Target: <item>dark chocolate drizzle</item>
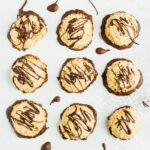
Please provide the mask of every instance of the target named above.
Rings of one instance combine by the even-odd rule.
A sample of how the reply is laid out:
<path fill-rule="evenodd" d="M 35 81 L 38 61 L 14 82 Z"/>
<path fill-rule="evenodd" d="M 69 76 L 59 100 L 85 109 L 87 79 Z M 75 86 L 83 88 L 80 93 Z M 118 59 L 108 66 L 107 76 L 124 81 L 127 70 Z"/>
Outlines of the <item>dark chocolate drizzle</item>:
<path fill-rule="evenodd" d="M 100 47 L 96 49 L 96 53 L 102 55 L 100 54 L 104 54 L 110 51 L 110 49 L 105 49 Z"/>
<path fill-rule="evenodd" d="M 45 70 L 41 67 L 37 65 L 30 60 L 29 60 L 24 57 L 22 59 L 21 57 L 18 61 L 18 63 L 22 63 L 22 65 L 21 66 L 17 66 L 16 64 L 16 66 L 12 68 L 14 73 L 18 74 L 16 75 L 18 76 L 14 76 L 13 79 L 13 81 L 16 77 L 17 79 L 20 82 L 18 83 L 25 85 L 23 84 L 27 84 L 31 87 L 34 87 L 34 84 L 31 78 L 31 77 L 38 81 L 39 80 L 42 78 L 43 79 L 45 78 L 43 77 L 36 72 L 35 69 L 36 68 L 40 69 L 41 71 L 45 72 Z"/>
<path fill-rule="evenodd" d="M 113 73 L 117 78 L 116 77 L 116 81 L 120 86 L 122 83 L 123 87 L 124 88 L 128 88 L 132 87 L 132 82 L 130 76 L 135 74 L 134 73 L 134 72 L 132 68 L 129 68 L 129 66 L 124 66 L 119 64 L 121 63 L 118 64 L 119 71 L 118 75 L 113 69 L 111 69 Z M 120 87 L 121 92 L 122 90 L 121 85 Z M 128 86 L 129 87 L 126 87 L 126 83 Z"/>
<path fill-rule="evenodd" d="M 68 40 L 72 41 L 72 44 L 68 47 L 74 47 L 74 46 L 77 42 L 83 38 L 84 32 L 84 26 L 87 22 L 88 21 L 88 17 L 83 18 L 83 17 L 79 18 L 75 18 L 71 19 L 68 23 L 68 25 L 66 31 L 60 36 L 62 37 L 66 34 L 68 34 Z M 77 34 L 80 32 L 80 35 Z"/>
<path fill-rule="evenodd" d="M 12 120 L 18 124 L 25 127 L 27 129 L 31 131 L 33 131 L 34 127 L 34 124 L 32 123 L 37 122 L 39 123 L 40 122 L 35 120 L 35 115 L 41 114 L 40 113 L 38 109 L 32 102 L 28 102 L 29 108 L 28 106 L 24 106 L 23 109 L 24 110 L 18 110 L 16 113 L 18 117 L 19 115 L 19 119 L 12 116 L 11 117 Z"/>
<path fill-rule="evenodd" d="M 92 122 L 90 121 L 94 119 L 92 115 L 93 114 L 91 114 L 88 112 L 82 109 L 83 108 L 78 109 L 76 105 L 75 108 L 74 112 L 73 112 L 67 116 L 68 118 L 67 126 L 63 126 L 63 127 L 65 131 L 72 140 L 72 137 L 75 137 L 77 133 L 77 137 L 81 137 L 81 136 L 83 132 L 83 130 L 88 132 L 92 132 L 93 128 L 87 124 L 89 123 L 87 122 Z M 73 124 L 74 128 L 73 126 L 73 130 L 72 131 L 72 126 L 70 126 L 70 123 Z M 77 113 L 79 112 L 82 114 Z M 76 134 L 74 132 L 75 130 Z"/>
<path fill-rule="evenodd" d="M 136 30 L 134 23 L 133 25 L 132 21 L 129 20 L 129 22 L 126 18 L 120 17 L 118 18 L 120 19 L 115 19 L 111 20 L 110 25 L 112 26 L 116 26 L 116 27 L 118 31 L 119 33 L 120 31 L 120 34 L 124 36 L 126 33 L 127 33 L 129 37 L 132 42 L 138 45 L 139 44 L 135 42 L 135 39 L 137 35 L 137 28 Z M 129 28 L 134 32 L 134 37 L 131 37 L 130 33 Z"/>
<path fill-rule="evenodd" d="M 37 14 L 31 11 L 25 11 L 23 10 L 26 4 L 27 4 L 27 0 L 25 0 L 24 4 L 22 6 L 19 10 L 19 14 L 18 14 L 17 18 L 21 20 L 20 21 L 19 26 L 14 23 L 13 24 L 11 27 L 11 31 L 12 30 L 14 29 L 18 34 L 17 38 L 19 41 L 19 43 L 15 45 L 11 38 L 9 34 L 8 33 L 8 37 L 10 40 L 14 45 L 15 46 L 19 46 L 17 45 L 23 44 L 23 48 L 25 44 L 28 39 L 32 39 L 35 35 L 39 33 L 44 26 L 45 26 L 44 23 L 43 19 Z M 37 17 L 37 21 L 39 22 L 39 27 L 38 30 L 35 24 L 30 18 L 31 14 L 32 15 Z M 25 17 L 26 18 L 24 21 L 22 17 Z"/>
<path fill-rule="evenodd" d="M 99 14 L 97 9 L 93 2 L 90 0 L 88 0 L 89 2 L 95 10 L 97 15 Z"/>
<path fill-rule="evenodd" d="M 47 142 L 43 144 L 41 148 L 41 150 L 51 150 L 51 143 L 49 142 Z"/>
<path fill-rule="evenodd" d="M 150 107 L 148 103 L 144 101 L 142 101 L 143 106 L 146 107 Z M 148 100 L 148 102 L 149 102 L 149 101 Z"/>
<path fill-rule="evenodd" d="M 23 11 L 23 10 L 26 5 L 28 1 L 29 0 L 25 0 L 25 1 L 19 10 L 19 14 L 25 11 Z"/>
<path fill-rule="evenodd" d="M 69 71 L 69 73 L 68 73 L 63 70 L 61 70 L 65 72 L 65 73 L 64 77 L 62 77 L 60 78 L 64 80 L 69 84 L 74 85 L 75 88 L 80 91 L 80 90 L 84 90 L 85 86 L 84 88 L 83 85 L 81 81 L 82 80 L 84 80 L 85 83 L 93 80 L 92 76 L 96 75 L 95 74 L 95 70 L 85 62 L 84 61 L 84 65 L 85 69 L 83 70 L 79 65 L 75 64 L 74 64 L 72 60 L 70 60 L 71 62 L 71 64 L 72 68 L 70 67 L 68 66 L 66 66 Z M 79 82 L 80 86 L 81 87 L 76 86 L 76 82 Z M 72 70 L 72 69 L 73 68 L 75 71 Z"/>
<path fill-rule="evenodd" d="M 117 128 L 121 129 L 119 130 L 124 130 L 125 133 L 129 135 L 133 133 L 132 132 L 128 124 L 131 123 L 135 123 L 135 121 L 133 117 L 130 112 L 124 109 L 123 110 L 124 116 L 122 116 L 119 118 L 117 118 L 117 122 L 115 123 L 117 126 Z"/>
<path fill-rule="evenodd" d="M 50 4 L 47 8 L 47 10 L 51 12 L 56 12 L 59 8 L 58 4 L 58 0 L 55 1 L 57 2 Z"/>

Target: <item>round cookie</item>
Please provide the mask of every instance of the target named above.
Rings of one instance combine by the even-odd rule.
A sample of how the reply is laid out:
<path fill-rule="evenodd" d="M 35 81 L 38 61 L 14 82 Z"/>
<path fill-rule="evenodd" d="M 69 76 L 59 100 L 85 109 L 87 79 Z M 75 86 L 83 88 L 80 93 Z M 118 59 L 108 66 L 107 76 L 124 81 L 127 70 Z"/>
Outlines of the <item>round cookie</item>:
<path fill-rule="evenodd" d="M 43 19 L 36 13 L 32 11 L 23 11 L 23 9 L 27 1 L 25 1 L 24 5 L 22 7 L 19 11 L 19 15 L 17 16 L 17 20 L 12 24 L 8 33 L 8 38 L 12 44 L 14 48 L 15 48 L 21 51 L 24 51 L 32 47 L 38 41 L 47 33 L 47 28 L 45 23 Z"/>
<path fill-rule="evenodd" d="M 135 17 L 127 13 L 122 11 L 123 12 L 116 12 L 112 14 L 106 16 L 103 20 L 101 28 L 101 34 L 104 40 L 107 44 L 111 45 L 116 48 L 121 50 L 124 49 L 130 48 L 133 44 L 137 44 L 135 41 L 135 40 L 138 36 L 140 31 L 140 26 L 139 22 L 135 19 Z"/>
<path fill-rule="evenodd" d="M 138 113 L 135 109 L 130 106 L 126 106 L 119 108 L 112 113 L 108 118 L 109 132 L 110 130 L 110 132 L 113 136 L 122 140 L 127 140 L 133 138 L 134 135 L 138 132 L 140 124 L 140 117 Z"/>
<path fill-rule="evenodd" d="M 94 31 L 92 16 L 81 10 L 79 10 L 75 9 L 77 10 L 72 10 L 65 13 L 62 18 L 61 21 L 61 22 L 58 26 L 57 30 L 58 40 L 61 45 L 64 45 L 68 47 L 73 50 L 79 51 L 84 49 L 87 48 L 90 43 L 91 43 L 93 35 L 93 29 Z"/>
<path fill-rule="evenodd" d="M 46 64 L 41 61 L 37 56 L 31 55 L 26 55 L 17 59 L 14 63 L 12 67 L 12 78 L 13 82 L 18 89 L 25 93 L 31 93 L 33 92 L 40 87 L 46 82 L 47 82 L 48 77 L 47 74 L 47 68 Z"/>
<path fill-rule="evenodd" d="M 75 103 L 71 105 L 64 110 L 61 115 L 61 120 L 59 128 L 63 138 L 65 139 L 74 140 L 86 140 L 88 137 L 93 131 L 96 125 L 97 119 L 97 114 L 94 108 L 89 105 L 83 104 Z"/>
<path fill-rule="evenodd" d="M 80 93 L 87 89 L 96 79 L 97 77 L 97 72 L 94 65 L 92 61 L 86 58 L 70 58 L 66 60 L 61 70 L 58 78 L 60 82 L 61 87 L 67 92 L 70 93 Z"/>
<path fill-rule="evenodd" d="M 136 67 L 132 62 L 132 61 L 122 58 L 117 58 L 119 59 L 114 59 L 110 61 L 107 65 L 105 70 L 103 74 L 102 73 L 103 82 L 105 86 L 108 90 L 108 91 L 117 95 L 123 96 L 125 95 L 129 95 L 132 93 L 142 85 L 143 81 L 143 79 L 141 71 L 138 69 Z"/>
<path fill-rule="evenodd" d="M 32 138 L 36 137 L 40 135 L 45 132 L 46 128 L 47 117 L 47 113 L 45 109 L 39 104 L 36 103 L 32 101 L 26 100 L 20 100 L 18 101 L 17 101 L 7 109 L 7 115 L 8 119 L 14 130 L 19 137 Z"/>

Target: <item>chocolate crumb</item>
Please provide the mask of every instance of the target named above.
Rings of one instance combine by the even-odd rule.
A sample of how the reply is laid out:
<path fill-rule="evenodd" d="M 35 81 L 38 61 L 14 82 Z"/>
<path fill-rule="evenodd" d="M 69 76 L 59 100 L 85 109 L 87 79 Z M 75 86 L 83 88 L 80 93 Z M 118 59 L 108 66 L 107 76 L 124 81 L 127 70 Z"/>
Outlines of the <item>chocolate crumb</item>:
<path fill-rule="evenodd" d="M 110 51 L 110 49 L 104 49 L 100 47 L 101 48 L 97 48 L 96 51 L 97 54 L 105 54 L 105 53 Z"/>
<path fill-rule="evenodd" d="M 60 102 L 60 96 L 55 96 L 51 102 L 50 101 L 50 105 L 56 102 Z"/>
<path fill-rule="evenodd" d="M 51 150 L 51 143 L 49 142 L 47 142 L 43 144 L 41 148 L 41 150 Z"/>
<path fill-rule="evenodd" d="M 103 150 L 106 150 L 106 144 L 104 143 L 102 143 Z"/>

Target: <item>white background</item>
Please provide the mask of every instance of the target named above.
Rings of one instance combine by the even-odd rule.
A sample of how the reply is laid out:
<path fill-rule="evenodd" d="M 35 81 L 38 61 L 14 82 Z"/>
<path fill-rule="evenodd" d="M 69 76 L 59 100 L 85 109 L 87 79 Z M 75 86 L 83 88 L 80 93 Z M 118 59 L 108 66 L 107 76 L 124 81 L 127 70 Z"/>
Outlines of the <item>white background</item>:
<path fill-rule="evenodd" d="M 63 149 L 68 150 L 102 150 L 101 143 L 105 142 L 107 146 L 107 150 L 150 150 L 150 108 L 144 108 L 141 102 L 144 101 L 150 100 L 150 0 L 93 0 L 100 14 L 97 16 L 94 10 L 88 2 L 88 0 L 60 0 L 59 3 L 60 7 L 59 11 L 55 13 L 51 13 L 46 10 L 47 5 L 55 1 L 49 0 L 29 0 L 25 10 L 31 9 L 39 14 L 44 18 L 49 30 L 48 34 L 31 49 L 24 52 L 20 52 L 13 48 L 7 38 L 7 33 L 12 22 L 16 20 L 18 10 L 24 1 L 22 0 L 0 0 L 1 4 L 0 5 L 0 150 L 40 150 L 41 145 L 47 141 L 51 141 L 52 145 L 52 150 L 59 150 Z M 24 98 L 30 99 L 42 104 L 48 111 L 48 121 L 47 125 L 49 128 L 44 134 L 34 139 L 30 139 L 18 138 L 11 127 L 6 117 L 6 108 L 18 99 L 26 99 Z M 84 10 L 93 16 L 95 30 L 92 44 L 86 49 L 80 52 L 71 51 L 66 47 L 61 46 L 56 39 L 56 28 L 60 21 L 61 16 L 67 11 L 76 8 Z M 102 19 L 105 15 L 118 11 L 122 11 L 122 10 L 133 14 L 139 21 L 141 25 L 141 30 L 140 35 L 137 41 L 140 45 L 135 45 L 131 48 L 127 50 L 119 51 L 104 43 L 101 37 L 99 36 Z M 121 97 L 108 93 L 102 83 L 101 75 L 107 63 L 112 59 L 120 57 L 131 59 L 143 73 L 144 79 L 144 83 L 142 87 L 130 96 Z M 58 130 L 59 120 L 60 113 L 69 105 L 74 102 L 77 102 L 91 104 L 97 110 L 98 116 L 97 125 L 93 134 L 85 141 L 73 141 L 63 140 Z M 49 80 L 44 86 L 32 94 L 24 94 L 16 89 L 12 83 L 10 76 L 10 70 L 11 66 L 16 59 L 16 58 L 29 53 L 34 54 L 40 57 L 48 66 L 48 74 Z M 97 70 L 99 74 L 96 81 L 88 90 L 81 94 L 69 94 L 61 89 L 56 77 L 58 76 L 60 68 L 65 60 L 70 57 L 84 57 L 91 58 L 94 62 Z M 124 105 L 130 105 L 136 108 L 139 112 L 141 116 L 141 127 L 139 132 L 133 139 L 126 141 L 122 141 L 111 136 L 107 130 L 106 121 L 106 117 L 115 109 Z M 94 50 L 99 47 L 110 48 L 112 52 L 102 55 L 97 55 Z M 57 95 L 61 96 L 61 102 L 50 106 L 49 102 Z"/>

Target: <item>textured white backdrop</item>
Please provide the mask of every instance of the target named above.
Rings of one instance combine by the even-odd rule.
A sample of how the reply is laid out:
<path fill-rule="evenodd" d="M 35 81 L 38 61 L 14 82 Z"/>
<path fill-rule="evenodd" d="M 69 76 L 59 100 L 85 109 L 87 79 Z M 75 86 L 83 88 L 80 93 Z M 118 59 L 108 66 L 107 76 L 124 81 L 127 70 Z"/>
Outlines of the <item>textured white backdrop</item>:
<path fill-rule="evenodd" d="M 16 18 L 18 10 L 24 1 L 22 0 L 0 0 L 1 4 L 0 5 L 0 149 L 7 150 L 39 150 L 42 144 L 47 141 L 51 141 L 52 145 L 52 150 L 59 150 L 63 149 L 68 150 L 102 150 L 101 143 L 105 142 L 107 146 L 107 150 L 142 150 L 140 149 L 149 150 L 150 148 L 150 108 L 144 108 L 140 101 L 145 100 L 150 100 L 150 23 L 150 0 L 93 0 L 100 14 L 97 16 L 95 12 L 87 0 L 60 0 L 59 3 L 60 7 L 59 11 L 55 13 L 51 13 L 46 10 L 46 8 L 50 3 L 55 1 L 49 0 L 29 0 L 29 2 L 25 9 L 30 9 L 40 14 L 44 18 L 46 23 L 47 23 L 49 32 L 35 47 L 25 52 L 19 52 L 13 48 L 7 38 L 7 33 L 11 24 Z M 44 134 L 34 139 L 28 139 L 18 138 L 11 127 L 6 117 L 5 109 L 16 100 L 25 98 L 33 100 L 42 104 L 48 110 L 48 121 L 47 125 L 49 128 Z M 67 48 L 60 45 L 56 39 L 56 28 L 60 21 L 60 19 L 64 12 L 76 8 L 84 10 L 93 16 L 95 29 L 94 32 L 93 42 L 86 50 L 79 52 L 72 51 Z M 141 25 L 141 30 L 140 35 L 137 41 L 140 45 L 139 46 L 135 45 L 130 49 L 122 51 L 119 51 L 104 43 L 104 42 L 99 35 L 101 22 L 103 17 L 108 14 L 117 11 L 123 11 L 121 10 L 131 13 L 137 18 Z M 132 60 L 143 73 L 144 79 L 144 83 L 141 88 L 130 96 L 120 97 L 108 93 L 102 83 L 101 75 L 108 61 L 118 57 L 124 57 Z M 73 102 L 77 102 L 91 104 L 97 110 L 98 116 L 97 125 L 93 134 L 85 141 L 71 141 L 63 140 L 58 130 L 59 118 L 61 111 Z M 81 94 L 69 94 L 60 89 L 59 83 L 56 78 L 63 63 L 68 57 L 84 57 L 82 56 L 90 58 L 94 61 L 97 70 L 99 74 L 97 80 L 88 90 Z M 44 86 L 32 94 L 23 94 L 14 87 L 10 78 L 10 69 L 13 62 L 19 57 L 29 53 L 34 54 L 40 57 L 48 66 L 48 74 L 49 80 Z M 134 139 L 127 141 L 123 141 L 116 139 L 109 134 L 106 125 L 106 117 L 115 109 L 124 105 L 130 105 L 136 108 L 139 112 L 141 116 L 141 127 L 139 132 Z M 102 55 L 97 55 L 94 49 L 100 46 L 106 48 L 110 48 L 112 52 Z M 57 95 L 61 96 L 61 102 L 57 104 L 48 105 L 52 98 Z"/>

